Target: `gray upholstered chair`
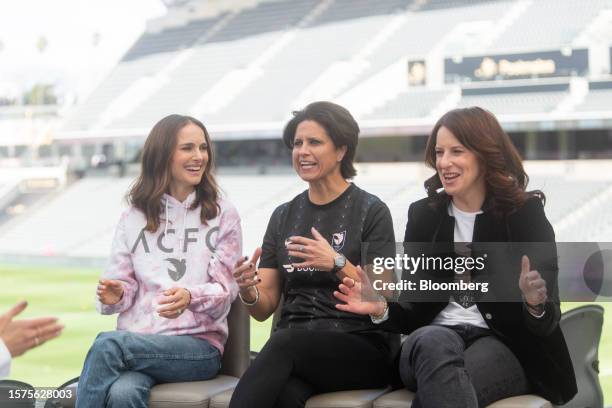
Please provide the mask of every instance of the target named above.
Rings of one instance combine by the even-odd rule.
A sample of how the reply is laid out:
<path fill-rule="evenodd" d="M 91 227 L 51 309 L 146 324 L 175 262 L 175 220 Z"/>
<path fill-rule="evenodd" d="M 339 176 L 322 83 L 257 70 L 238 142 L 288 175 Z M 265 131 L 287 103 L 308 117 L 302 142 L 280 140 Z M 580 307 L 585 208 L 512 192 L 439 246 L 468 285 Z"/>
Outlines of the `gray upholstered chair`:
<path fill-rule="evenodd" d="M 598 350 L 602 330 L 604 309 L 598 305 L 593 304 L 579 307 L 568 311 L 562 315 L 560 324 L 570 353 L 578 387 L 578 394 L 569 402 L 561 407 L 566 408 L 580 408 L 584 407 L 597 408 L 603 407 L 604 399 L 598 376 L 599 370 Z"/>
<path fill-rule="evenodd" d="M 232 304 L 228 320 L 229 333 L 225 348 L 220 373 L 216 378 L 206 381 L 160 384 L 153 387 L 151 392 L 149 404 L 150 408 L 173 408 L 177 407 L 190 408 L 208 408 L 212 397 L 229 389 L 233 389 L 237 383 L 239 378 L 249 365 L 250 341 L 250 324 L 249 315 L 244 305 L 238 299 Z M 57 407 L 70 408 L 74 407 L 78 382 L 72 380 L 64 388 L 72 391 L 73 398 L 64 400 L 48 401 L 46 408 L 53 408 Z"/>
<path fill-rule="evenodd" d="M 598 377 L 598 348 L 602 330 L 604 308 L 597 305 L 587 305 L 570 310 L 562 315 L 560 325 L 565 337 L 571 357 L 578 384 L 578 394 L 562 408 L 580 408 L 584 407 L 599 408 L 603 407 L 603 396 Z M 552 404 L 539 396 L 531 395 L 523 395 L 498 401 L 488 406 L 488 408 L 553 408 Z M 410 408 L 414 393 L 407 390 L 397 390 L 378 398 L 374 404 L 374 408 Z"/>
<path fill-rule="evenodd" d="M 487 408 L 554 408 L 547 400 L 535 395 L 523 395 L 521 396 L 507 398 L 496 402 L 488 406 Z M 414 397 L 414 393 L 404 389 L 397 390 L 382 396 L 375 401 L 373 407 L 376 408 L 410 408 Z"/>

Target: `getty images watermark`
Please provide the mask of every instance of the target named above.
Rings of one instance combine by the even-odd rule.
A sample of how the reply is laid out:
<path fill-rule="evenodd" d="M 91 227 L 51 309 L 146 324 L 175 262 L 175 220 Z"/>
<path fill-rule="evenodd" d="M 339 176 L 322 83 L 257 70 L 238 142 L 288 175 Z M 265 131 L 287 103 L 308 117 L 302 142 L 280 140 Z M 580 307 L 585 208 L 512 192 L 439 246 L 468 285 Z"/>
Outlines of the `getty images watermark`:
<path fill-rule="evenodd" d="M 475 271 L 479 272 L 485 269 L 486 254 L 477 257 L 465 256 L 450 257 L 428 256 L 422 254 L 418 257 L 396 254 L 395 257 L 373 257 L 372 273 L 380 275 L 387 270 L 401 270 L 411 275 L 415 275 L 417 271 L 423 272 L 442 271 L 451 272 L 458 275 L 463 275 Z M 479 291 L 483 293 L 488 292 L 489 282 L 473 282 L 460 279 L 452 282 L 437 282 L 430 279 L 419 279 L 418 281 L 402 279 L 397 282 L 386 282 L 382 279 L 375 279 L 372 283 L 373 288 L 378 291 L 413 291 L 417 290 L 424 291 Z"/>
<path fill-rule="evenodd" d="M 450 294 L 457 296 L 459 292 L 470 292 L 481 301 L 502 302 L 523 302 L 518 282 L 521 271 L 521 258 L 527 256 L 530 262 L 530 270 L 536 270 L 547 283 L 548 293 L 559 297 L 559 301 L 612 301 L 612 242 L 505 242 L 465 243 L 412 242 L 408 243 L 363 243 L 361 265 L 368 265 L 367 272 L 374 290 L 404 294 L 417 301 L 443 301 Z"/>

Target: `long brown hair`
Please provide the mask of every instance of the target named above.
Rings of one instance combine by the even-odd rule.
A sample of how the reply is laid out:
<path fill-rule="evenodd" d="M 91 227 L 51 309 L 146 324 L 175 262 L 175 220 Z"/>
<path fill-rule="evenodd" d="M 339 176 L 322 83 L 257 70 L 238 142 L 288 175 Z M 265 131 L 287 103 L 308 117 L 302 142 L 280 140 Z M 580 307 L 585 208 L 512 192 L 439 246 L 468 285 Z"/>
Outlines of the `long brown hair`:
<path fill-rule="evenodd" d="M 207 144 L 208 160 L 203 176 L 199 184 L 195 186 L 196 198 L 189 209 L 194 209 L 201 205 L 200 219 L 203 224 L 217 216 L 220 210 L 217 200 L 219 195 L 219 189 L 214 176 L 214 163 L 213 150 L 208 132 L 203 124 L 193 117 L 174 114 L 165 117 L 155 124 L 148 136 L 143 147 L 141 162 L 141 173 L 127 195 L 128 202 L 143 212 L 147 220 L 146 231 L 155 232 L 159 228 L 160 222 L 161 200 L 163 195 L 168 192 L 172 180 L 171 171 L 171 162 L 177 143 L 177 135 L 182 128 L 191 123 L 202 129 Z"/>
<path fill-rule="evenodd" d="M 475 154 L 484 173 L 486 193 L 486 205 L 499 215 L 506 215 L 520 208 L 530 196 L 536 196 L 545 201 L 545 195 L 539 190 L 526 192 L 529 178 L 524 170 L 521 157 L 510 138 L 503 130 L 495 116 L 490 112 L 479 107 L 470 107 L 449 111 L 438 120 L 431 133 L 428 140 L 425 153 L 425 162 L 431 168 L 436 169 L 436 155 L 435 150 L 437 134 L 441 127 L 445 127 L 456 137 L 458 141 Z M 437 191 L 442 187 L 442 183 L 437 172 L 424 183 L 428 196 L 433 199 L 434 204 L 445 195 Z"/>

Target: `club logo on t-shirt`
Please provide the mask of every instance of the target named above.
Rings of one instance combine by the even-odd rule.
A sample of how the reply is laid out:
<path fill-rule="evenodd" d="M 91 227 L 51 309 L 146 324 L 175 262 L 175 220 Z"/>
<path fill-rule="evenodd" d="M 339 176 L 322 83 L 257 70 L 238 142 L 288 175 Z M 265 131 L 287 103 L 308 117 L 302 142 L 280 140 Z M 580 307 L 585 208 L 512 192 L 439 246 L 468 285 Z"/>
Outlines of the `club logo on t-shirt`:
<path fill-rule="evenodd" d="M 346 241 L 346 230 L 341 232 L 333 233 L 332 238 L 332 246 L 335 251 L 339 251 L 343 248 Z"/>

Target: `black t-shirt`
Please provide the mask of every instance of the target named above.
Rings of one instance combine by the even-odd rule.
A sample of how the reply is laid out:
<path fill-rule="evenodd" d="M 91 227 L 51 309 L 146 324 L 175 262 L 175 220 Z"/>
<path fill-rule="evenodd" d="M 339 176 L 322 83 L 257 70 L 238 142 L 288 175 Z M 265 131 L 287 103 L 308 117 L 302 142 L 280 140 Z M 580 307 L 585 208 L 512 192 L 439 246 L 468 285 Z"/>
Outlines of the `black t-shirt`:
<path fill-rule="evenodd" d="M 337 290 L 340 282 L 335 273 L 309 268 L 305 270 L 292 268 L 291 263 L 300 263 L 301 259 L 289 256 L 284 242 L 291 236 L 300 236 L 312 238 L 311 227 L 315 227 L 328 241 L 337 252 L 341 253 L 354 265 L 370 264 L 375 256 L 394 256 L 395 249 L 392 219 L 388 207 L 377 197 L 351 184 L 341 195 L 332 202 L 322 205 L 316 205 L 309 201 L 308 189 L 289 202 L 277 207 L 271 216 L 263 242 L 260 268 L 276 268 L 279 272 L 284 302 L 279 322 L 277 328 L 294 328 L 351 332 L 364 332 L 379 331 L 378 327 L 372 323 L 370 317 L 341 311 L 334 307 L 340 301 L 333 296 L 333 291 Z M 362 243 L 368 243 L 367 254 L 362 254 Z"/>

